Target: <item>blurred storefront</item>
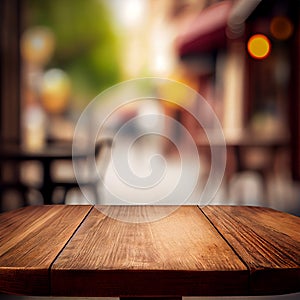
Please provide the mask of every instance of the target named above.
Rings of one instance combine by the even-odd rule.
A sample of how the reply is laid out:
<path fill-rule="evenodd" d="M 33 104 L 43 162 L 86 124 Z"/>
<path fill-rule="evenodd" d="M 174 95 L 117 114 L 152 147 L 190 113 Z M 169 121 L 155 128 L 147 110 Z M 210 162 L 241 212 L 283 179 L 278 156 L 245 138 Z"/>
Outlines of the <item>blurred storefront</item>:
<path fill-rule="evenodd" d="M 221 120 L 228 148 L 228 173 L 232 175 L 235 181 L 237 172 L 251 170 L 262 176 L 265 191 L 272 199 L 278 178 L 286 182 L 300 179 L 299 152 L 299 25 L 300 6 L 298 1 L 242 1 L 207 1 L 205 7 L 183 32 L 179 36 L 177 40 L 177 49 L 183 63 L 198 78 L 199 90 L 210 102 Z M 286 202 L 289 193 L 284 193 L 282 203 Z"/>
<path fill-rule="evenodd" d="M 71 1 L 67 0 L 40 1 L 36 0 L 2 0 L 1 5 L 2 29 L 1 34 L 1 137 L 16 139 L 33 148 L 41 147 L 48 141 L 54 139 L 72 139 L 76 122 L 85 106 L 103 90 L 121 81 L 141 77 L 153 76 L 169 78 L 183 83 L 198 91 L 206 99 L 220 119 L 228 145 L 252 148 L 238 155 L 233 151 L 228 152 L 228 173 L 231 177 L 239 171 L 250 169 L 268 177 L 272 173 L 280 174 L 292 182 L 300 180 L 299 61 L 299 1 L 261 0 L 226 0 L 222 1 L 202 0 L 106 0 Z M 163 105 L 158 110 L 177 119 L 185 125 L 196 140 L 203 132 L 188 113 L 170 105 Z M 122 109 L 116 119 L 117 123 L 146 109 L 132 105 Z M 202 109 L 198 102 L 186 98 L 187 103 L 196 114 Z"/>
<path fill-rule="evenodd" d="M 255 139 L 266 145 L 288 146 L 282 167 L 291 170 L 294 179 L 299 179 L 299 100 L 299 1 L 273 1 L 263 0 L 261 1 L 217 1 L 218 3 L 209 3 L 188 28 L 178 37 L 178 49 L 180 57 L 187 67 L 194 72 L 196 68 L 200 88 L 200 92 L 209 90 L 209 94 L 213 105 L 222 123 L 227 141 L 243 139 L 247 136 L 255 143 Z M 261 160 L 267 161 L 266 157 Z"/>

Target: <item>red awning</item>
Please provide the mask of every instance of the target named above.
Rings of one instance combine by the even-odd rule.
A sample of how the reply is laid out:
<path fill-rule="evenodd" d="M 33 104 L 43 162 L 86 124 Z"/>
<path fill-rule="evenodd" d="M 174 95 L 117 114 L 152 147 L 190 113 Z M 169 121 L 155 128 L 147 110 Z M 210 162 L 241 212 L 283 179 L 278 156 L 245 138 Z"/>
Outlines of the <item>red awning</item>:
<path fill-rule="evenodd" d="M 199 53 L 204 52 L 208 52 L 224 46 L 226 42 L 226 30 L 228 18 L 231 10 L 232 5 L 232 1 L 227 0 L 213 5 L 203 10 L 199 15 L 190 25 L 187 31 L 179 35 L 176 41 L 178 51 L 180 56 Z"/>

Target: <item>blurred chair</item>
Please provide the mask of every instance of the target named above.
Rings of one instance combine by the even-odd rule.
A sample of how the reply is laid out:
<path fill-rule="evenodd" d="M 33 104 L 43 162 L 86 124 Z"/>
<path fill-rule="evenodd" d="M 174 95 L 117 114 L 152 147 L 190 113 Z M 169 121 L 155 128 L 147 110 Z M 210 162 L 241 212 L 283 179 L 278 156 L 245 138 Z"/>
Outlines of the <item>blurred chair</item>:
<path fill-rule="evenodd" d="M 112 146 L 112 139 L 102 139 L 96 142 L 94 156 L 87 157 L 84 161 L 76 162 L 82 164 L 82 171 L 85 176 L 80 177 L 80 182 L 78 182 L 73 173 L 71 177 L 62 178 L 62 176 L 57 177 L 53 177 L 53 183 L 55 186 L 55 190 L 62 189 L 63 191 L 62 203 L 66 203 L 66 199 L 69 192 L 74 189 L 78 189 L 85 188 L 89 189 L 92 193 L 94 197 L 95 203 L 99 203 L 100 199 L 99 190 L 101 183 L 101 177 L 103 177 L 107 168 L 109 162 L 111 146 Z M 96 162 L 97 168 L 100 170 L 101 174 L 96 174 L 91 170 L 95 169 L 90 167 L 94 163 Z"/>
<path fill-rule="evenodd" d="M 2 182 L 1 180 L 0 185 L 0 212 L 4 212 L 5 210 L 3 206 L 3 202 L 5 194 L 9 192 L 16 192 L 19 194 L 21 201 L 22 201 L 21 206 L 27 206 L 28 204 L 28 194 L 30 190 L 30 188 L 25 184 L 19 181 L 11 182 Z"/>
<path fill-rule="evenodd" d="M 28 205 L 28 195 L 30 187 L 23 183 L 20 177 L 20 172 L 21 164 L 19 160 L 8 161 L 4 158 L 5 156 L 5 147 L 10 146 L 16 146 L 20 144 L 20 141 L 17 139 L 8 139 L 0 138 L 1 149 L 0 150 L 0 212 L 4 212 L 3 201 L 7 193 L 14 193 L 18 195 L 18 197 L 21 201 L 21 206 L 25 206 Z"/>

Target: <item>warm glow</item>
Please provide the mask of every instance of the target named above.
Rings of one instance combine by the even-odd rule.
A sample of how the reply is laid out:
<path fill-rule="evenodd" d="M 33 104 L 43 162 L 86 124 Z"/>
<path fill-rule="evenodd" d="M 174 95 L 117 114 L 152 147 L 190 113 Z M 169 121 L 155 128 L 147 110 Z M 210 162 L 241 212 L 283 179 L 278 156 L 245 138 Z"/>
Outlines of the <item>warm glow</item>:
<path fill-rule="evenodd" d="M 248 49 L 249 54 L 253 57 L 257 59 L 261 59 L 265 58 L 270 54 L 271 46 L 269 39 L 264 35 L 262 34 L 255 34 L 249 39 L 247 47 Z"/>
<path fill-rule="evenodd" d="M 144 12 L 145 11 L 147 2 L 144 0 L 126 0 L 128 1 L 121 2 L 117 2 L 118 4 L 117 11 L 118 9 L 119 17 L 123 23 L 123 25 L 129 27 L 133 27 L 138 26 L 141 21 L 143 20 Z M 120 5 L 124 5 L 123 6 L 120 10 Z"/>
<path fill-rule="evenodd" d="M 24 32 L 22 36 L 21 43 L 21 53 L 24 60 L 30 63 L 39 64 L 43 64 L 47 63 L 51 56 L 54 50 L 55 42 L 54 34 L 49 28 L 45 27 L 37 26 L 39 27 L 33 27 Z"/>
<path fill-rule="evenodd" d="M 271 33 L 276 39 L 281 40 L 285 40 L 289 38 L 292 35 L 293 31 L 293 26 L 291 22 L 287 17 L 283 16 L 277 16 L 272 19 L 270 26 L 270 31 Z"/>
<path fill-rule="evenodd" d="M 71 91 L 71 85 L 70 80 L 68 76 L 64 71 L 57 69 L 51 69 L 45 73 L 42 80 L 41 93 L 41 101 L 45 110 L 50 113 L 57 114 L 62 112 L 65 110 L 68 103 Z"/>

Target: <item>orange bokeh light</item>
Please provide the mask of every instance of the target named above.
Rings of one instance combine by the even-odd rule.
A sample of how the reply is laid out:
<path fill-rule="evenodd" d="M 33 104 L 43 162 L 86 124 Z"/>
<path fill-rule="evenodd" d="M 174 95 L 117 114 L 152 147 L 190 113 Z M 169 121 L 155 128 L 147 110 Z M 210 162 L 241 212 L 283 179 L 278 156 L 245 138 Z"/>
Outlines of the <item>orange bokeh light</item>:
<path fill-rule="evenodd" d="M 289 19 L 287 17 L 283 16 L 277 16 L 273 18 L 270 25 L 270 31 L 271 33 L 276 39 L 281 40 L 285 40 L 289 38 L 292 35 L 293 31 L 293 25 Z"/>
<path fill-rule="evenodd" d="M 261 34 L 256 34 L 252 36 L 251 37 L 248 41 L 247 48 L 250 55 L 254 58 L 259 59 L 263 59 L 267 57 L 270 53 L 271 49 L 271 44 L 269 40 L 265 35 Z"/>

